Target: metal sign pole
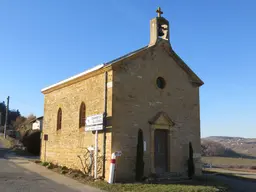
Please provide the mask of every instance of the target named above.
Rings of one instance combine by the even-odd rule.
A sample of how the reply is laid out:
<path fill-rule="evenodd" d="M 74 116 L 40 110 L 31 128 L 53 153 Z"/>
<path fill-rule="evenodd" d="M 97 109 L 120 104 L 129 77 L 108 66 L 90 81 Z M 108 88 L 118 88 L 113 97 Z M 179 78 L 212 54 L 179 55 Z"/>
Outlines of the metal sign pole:
<path fill-rule="evenodd" d="M 95 140 L 94 157 L 94 178 L 97 179 L 97 168 L 98 152 L 98 130 L 103 130 L 103 114 L 100 114 L 96 115 L 90 116 L 86 118 L 86 122 L 85 131 L 95 131 Z"/>
<path fill-rule="evenodd" d="M 46 139 L 45 141 L 45 145 L 44 158 L 45 163 L 46 161 Z"/>
<path fill-rule="evenodd" d="M 94 155 L 95 153 L 94 164 L 94 178 L 97 179 L 97 164 L 98 150 L 98 130 L 96 130 L 95 137 L 95 149 L 94 153 L 95 151 Z"/>

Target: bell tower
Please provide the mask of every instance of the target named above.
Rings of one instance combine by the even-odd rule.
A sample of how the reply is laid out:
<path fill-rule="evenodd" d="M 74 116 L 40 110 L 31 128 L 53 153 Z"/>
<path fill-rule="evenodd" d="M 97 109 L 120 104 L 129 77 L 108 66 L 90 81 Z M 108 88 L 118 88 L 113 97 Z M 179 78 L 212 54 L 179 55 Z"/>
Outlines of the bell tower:
<path fill-rule="evenodd" d="M 157 15 L 157 17 L 153 18 L 150 22 L 150 42 L 149 44 L 150 46 L 156 44 L 159 39 L 161 39 L 165 40 L 169 42 L 169 22 L 165 18 L 161 16 L 163 13 L 160 7 L 158 7 L 157 11 L 156 9 Z"/>

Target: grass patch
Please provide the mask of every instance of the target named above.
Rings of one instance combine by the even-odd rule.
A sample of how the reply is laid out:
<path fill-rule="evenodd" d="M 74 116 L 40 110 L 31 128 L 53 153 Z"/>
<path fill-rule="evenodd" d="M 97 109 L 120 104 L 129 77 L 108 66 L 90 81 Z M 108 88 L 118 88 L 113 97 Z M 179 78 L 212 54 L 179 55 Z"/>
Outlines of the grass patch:
<path fill-rule="evenodd" d="M 226 192 L 227 188 L 221 183 L 208 177 L 196 177 L 192 180 L 182 181 L 178 183 L 172 184 L 155 184 L 139 183 L 129 184 L 125 183 L 125 184 L 120 183 L 114 184 L 109 184 L 102 180 L 97 180 L 85 174 L 81 171 L 68 168 L 64 166 L 57 165 L 47 162 L 42 162 L 38 161 L 34 162 L 43 166 L 49 169 L 49 165 L 52 171 L 65 175 L 69 177 L 87 185 L 107 191 L 112 192 L 218 192 Z"/>
<path fill-rule="evenodd" d="M 47 162 L 41 162 L 41 165 L 44 166 L 48 166 L 50 164 Z"/>
<path fill-rule="evenodd" d="M 93 182 L 87 183 L 90 185 L 106 191 L 113 192 L 162 192 L 207 192 L 226 191 L 225 187 L 221 189 L 213 186 L 203 186 L 197 185 L 199 186 L 194 185 L 180 184 L 113 184 L 111 185 L 103 181 L 96 181 L 98 182 Z"/>
<path fill-rule="evenodd" d="M 4 147 L 8 148 L 12 148 L 15 144 L 15 140 L 11 138 L 8 136 L 7 135 L 5 139 L 4 136 L 0 136 L 0 141 L 3 145 Z"/>
<path fill-rule="evenodd" d="M 211 176 L 197 176 L 199 177 L 195 177 L 191 180 L 184 180 L 178 181 L 174 183 L 148 184 L 146 183 L 124 184 L 119 183 L 115 184 L 109 184 L 104 181 L 89 182 L 85 183 L 88 184 L 92 186 L 106 191 L 113 192 L 167 192 L 218 192 L 227 192 L 229 188 L 227 185 Z"/>
<path fill-rule="evenodd" d="M 215 166 L 223 167 L 227 166 L 228 167 L 232 166 L 235 167 L 240 167 L 238 166 L 245 167 L 251 167 L 252 165 L 256 165 L 256 159 L 237 158 L 220 157 L 202 157 L 202 162 L 205 163 L 211 164 Z"/>

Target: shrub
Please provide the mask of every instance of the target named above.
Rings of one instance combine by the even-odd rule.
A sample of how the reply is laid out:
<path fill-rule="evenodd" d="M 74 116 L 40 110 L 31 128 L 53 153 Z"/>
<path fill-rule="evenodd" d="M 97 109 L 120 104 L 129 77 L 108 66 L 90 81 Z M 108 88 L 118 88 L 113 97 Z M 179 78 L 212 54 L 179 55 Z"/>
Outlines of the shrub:
<path fill-rule="evenodd" d="M 188 167 L 188 177 L 190 178 L 194 175 L 195 171 L 194 163 L 193 158 L 193 151 L 192 144 L 193 143 L 189 142 L 189 152 Z"/>
<path fill-rule="evenodd" d="M 69 172 L 66 170 L 61 170 L 61 174 L 65 174 Z"/>
<path fill-rule="evenodd" d="M 21 141 L 26 148 L 28 152 L 29 152 L 34 155 L 38 155 L 40 154 L 41 142 L 40 135 L 41 137 L 41 132 L 37 130 L 35 131 L 29 131 L 31 130 L 27 131 L 26 132 L 22 138 L 21 137 Z"/>
<path fill-rule="evenodd" d="M 20 140 L 25 147 L 28 145 L 28 141 L 27 138 L 29 134 L 29 130 L 25 131 L 27 132 L 22 133 Z"/>
<path fill-rule="evenodd" d="M 138 134 L 137 148 L 136 163 L 136 181 L 141 181 L 144 175 L 144 167 L 143 154 L 144 156 L 143 147 L 143 133 L 141 129 L 139 129 Z"/>
<path fill-rule="evenodd" d="M 62 165 L 61 170 L 67 170 L 69 169 L 65 166 L 63 166 Z"/>
<path fill-rule="evenodd" d="M 48 169 L 52 169 L 56 167 L 54 164 L 50 163 L 46 166 Z"/>
<path fill-rule="evenodd" d="M 256 166 L 251 166 L 250 170 L 251 169 L 256 170 Z"/>
<path fill-rule="evenodd" d="M 42 166 L 48 166 L 50 164 L 47 162 L 42 162 Z"/>

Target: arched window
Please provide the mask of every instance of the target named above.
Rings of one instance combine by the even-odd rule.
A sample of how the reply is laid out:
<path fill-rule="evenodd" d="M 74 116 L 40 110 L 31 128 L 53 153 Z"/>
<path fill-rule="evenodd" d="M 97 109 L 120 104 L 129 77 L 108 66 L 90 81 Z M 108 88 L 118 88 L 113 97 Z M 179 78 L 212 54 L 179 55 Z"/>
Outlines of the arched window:
<path fill-rule="evenodd" d="M 84 102 L 82 102 L 80 106 L 79 119 L 79 128 L 85 127 L 86 112 L 86 107 Z"/>
<path fill-rule="evenodd" d="M 62 112 L 61 108 L 58 109 L 57 118 L 57 130 L 60 130 L 62 125 Z"/>

